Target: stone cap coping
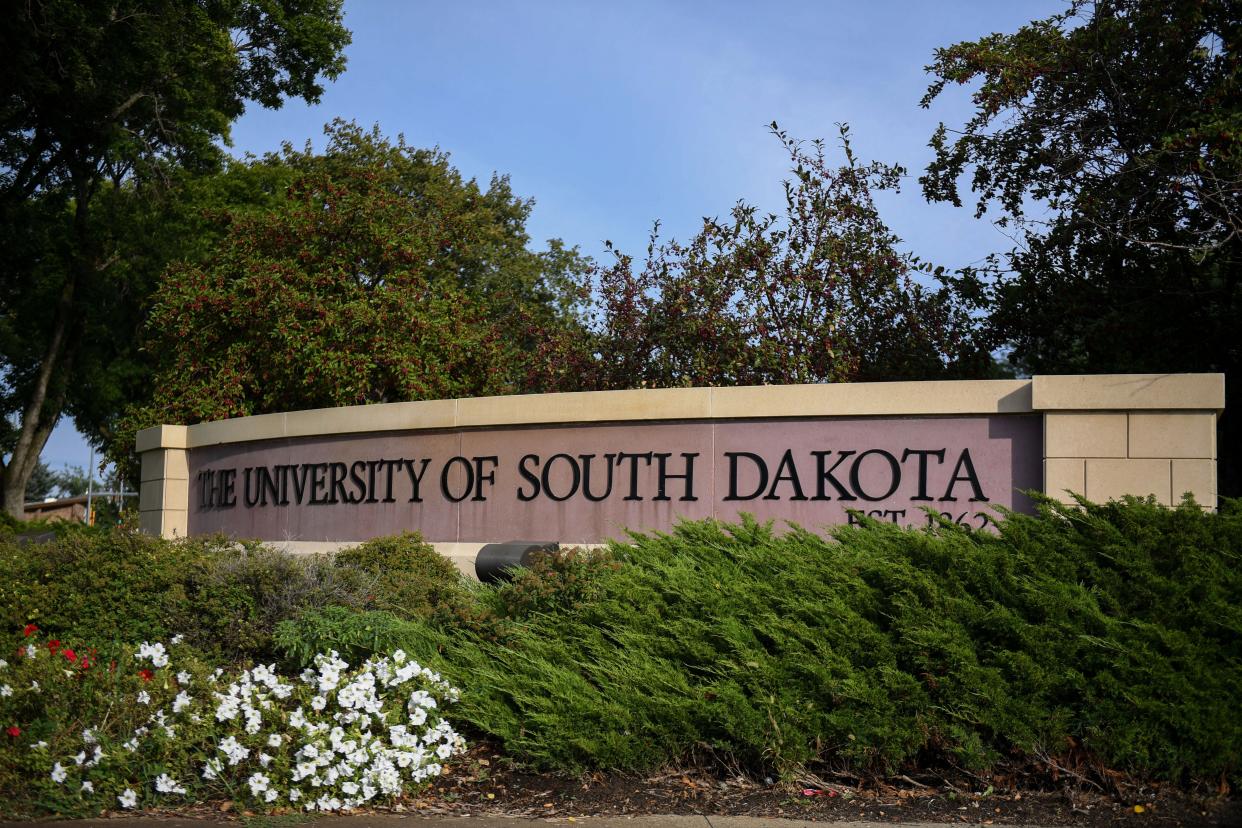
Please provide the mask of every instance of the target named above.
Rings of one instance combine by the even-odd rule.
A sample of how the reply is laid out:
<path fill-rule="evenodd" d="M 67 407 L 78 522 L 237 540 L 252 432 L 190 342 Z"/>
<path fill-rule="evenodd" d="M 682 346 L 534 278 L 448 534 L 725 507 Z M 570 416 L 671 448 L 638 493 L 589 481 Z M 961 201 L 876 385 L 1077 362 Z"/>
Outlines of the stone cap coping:
<path fill-rule="evenodd" d="M 377 404 L 258 415 L 185 426 L 161 425 L 138 432 L 136 450 L 179 449 L 248 441 L 331 434 L 525 425 L 642 421 L 805 417 L 812 416 L 911 416 L 1017 414 L 1051 410 L 1132 409 L 1193 410 L 1224 410 L 1223 374 L 1037 376 L 1032 379 L 811 384 L 807 385 L 646 389 L 505 396 Z"/>
<path fill-rule="evenodd" d="M 1035 410 L 1208 410 L 1222 413 L 1225 406 L 1225 376 L 1222 372 L 1196 374 L 1146 374 L 1037 376 L 1032 379 L 1032 402 Z"/>

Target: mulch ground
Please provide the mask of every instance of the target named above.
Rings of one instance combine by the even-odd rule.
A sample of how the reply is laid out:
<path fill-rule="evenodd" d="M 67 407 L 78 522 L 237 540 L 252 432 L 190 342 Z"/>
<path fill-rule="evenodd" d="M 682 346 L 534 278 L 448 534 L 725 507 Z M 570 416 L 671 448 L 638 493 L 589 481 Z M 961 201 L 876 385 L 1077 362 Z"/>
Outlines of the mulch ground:
<path fill-rule="evenodd" d="M 453 764 L 436 784 L 399 804 L 376 812 L 398 811 L 413 814 L 463 816 L 495 816 L 568 819 L 588 816 L 681 815 L 776 817 L 823 821 L 929 822 L 949 824 L 1157 828 L 1241 828 L 1242 801 L 1225 790 L 1186 791 L 1172 786 L 1142 785 L 1115 774 L 1103 776 L 1107 787 L 1072 769 L 1057 766 L 1025 767 L 986 780 L 959 770 L 882 779 L 804 777 L 796 780 L 755 779 L 742 775 L 687 769 L 646 776 L 593 773 L 575 779 L 516 770 L 500 752 L 483 743 Z M 153 817 L 246 818 L 228 803 L 210 803 L 172 812 L 149 813 Z M 104 816 L 133 817 L 132 811 Z"/>
<path fill-rule="evenodd" d="M 596 815 L 693 814 L 795 818 L 828 821 L 863 820 L 900 822 L 909 821 L 995 825 L 1030 824 L 1057 826 L 1242 826 L 1242 801 L 1220 791 L 1187 792 L 1170 786 L 1140 785 L 1114 777 L 1110 790 L 1062 768 L 1020 769 L 1007 776 L 983 779 L 961 772 L 878 780 L 809 777 L 790 781 L 713 774 L 698 770 L 680 770 L 647 777 L 593 774 L 574 779 L 515 771 L 500 753 L 483 745 L 475 748 L 440 782 L 406 805 L 412 810 L 441 814 L 546 817 L 574 817 Z"/>

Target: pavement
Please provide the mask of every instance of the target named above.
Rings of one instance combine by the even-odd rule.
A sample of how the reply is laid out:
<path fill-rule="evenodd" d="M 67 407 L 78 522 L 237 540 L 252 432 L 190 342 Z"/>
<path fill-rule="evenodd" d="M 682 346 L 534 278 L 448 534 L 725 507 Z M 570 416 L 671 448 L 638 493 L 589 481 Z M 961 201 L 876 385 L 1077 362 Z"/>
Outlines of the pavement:
<path fill-rule="evenodd" d="M 836 828 L 946 828 L 945 823 L 844 821 L 824 822 L 796 819 L 725 816 L 694 816 L 572 817 L 548 818 L 448 816 L 423 816 L 393 813 L 335 816 L 296 815 L 246 818 L 242 820 L 169 818 L 142 816 L 76 820 L 58 823 L 69 828 L 204 828 L 215 825 L 250 828 L 292 828 L 296 825 L 311 825 L 315 828 L 543 828 L 547 826 L 571 826 L 575 828 L 800 828 L 831 825 Z M 30 828 L 32 823 L 12 823 L 0 822 L 0 826 L 20 826 Z M 1004 828 L 1041 828 L 1034 825 L 1008 825 Z"/>

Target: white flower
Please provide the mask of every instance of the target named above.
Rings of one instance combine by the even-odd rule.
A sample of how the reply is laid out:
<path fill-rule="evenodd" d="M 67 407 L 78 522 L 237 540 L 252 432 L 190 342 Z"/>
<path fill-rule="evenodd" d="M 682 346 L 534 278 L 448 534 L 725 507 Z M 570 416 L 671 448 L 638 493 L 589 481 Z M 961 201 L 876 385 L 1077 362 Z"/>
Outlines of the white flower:
<path fill-rule="evenodd" d="M 260 753 L 258 757 L 261 765 L 266 768 L 271 762 L 273 757 L 265 753 Z"/>
<path fill-rule="evenodd" d="M 8 666 L 8 662 L 3 659 L 0 659 L 0 669 L 6 668 Z"/>
<path fill-rule="evenodd" d="M 269 803 L 275 801 L 278 797 L 278 792 L 275 788 L 271 788 L 266 791 L 264 797 L 265 801 Z"/>
<path fill-rule="evenodd" d="M 136 738 L 132 738 L 121 745 L 126 750 L 130 752 L 137 750 L 139 743 Z"/>
<path fill-rule="evenodd" d="M 185 795 L 188 789 L 178 783 L 165 772 L 155 779 L 154 785 L 157 792 L 168 794 L 175 793 Z"/>
<path fill-rule="evenodd" d="M 12 695 L 12 688 L 8 684 L 0 685 L 0 697 L 8 697 Z"/>
<path fill-rule="evenodd" d="M 138 693 L 137 698 L 137 702 L 144 705 L 149 705 L 151 698 L 147 691 L 143 690 Z"/>
<path fill-rule="evenodd" d="M 175 698 L 172 705 L 172 709 L 174 713 L 178 713 L 185 708 L 189 706 L 191 702 L 191 698 L 187 692 L 181 690 Z"/>
<path fill-rule="evenodd" d="M 184 634 L 177 634 L 171 638 L 170 643 L 174 645 L 180 644 L 184 639 Z"/>
<path fill-rule="evenodd" d="M 137 795 L 132 789 L 126 788 L 117 798 L 121 806 L 128 809 L 131 809 L 135 807 L 137 803 Z"/>
<path fill-rule="evenodd" d="M 82 739 L 85 744 L 93 744 L 97 743 L 97 738 L 92 728 L 85 728 L 82 733 Z"/>
<path fill-rule="evenodd" d="M 25 648 L 25 654 L 27 658 L 35 658 L 38 654 L 38 649 L 33 645 L 27 645 Z"/>
<path fill-rule="evenodd" d="M 240 709 L 240 700 L 235 696 L 216 693 L 216 697 L 221 701 L 215 712 L 216 720 L 222 722 L 236 718 Z"/>
<path fill-rule="evenodd" d="M 411 711 L 416 706 L 427 708 L 437 708 L 437 701 L 424 690 L 417 690 L 411 693 L 408 704 Z"/>
<path fill-rule="evenodd" d="M 246 780 L 253 796 L 257 797 L 268 788 L 270 784 L 270 780 L 266 775 L 257 772 Z"/>
<path fill-rule="evenodd" d="M 31 747 L 32 750 L 39 749 L 43 749 L 47 748 L 48 744 L 46 741 L 41 741 L 34 743 Z"/>
<path fill-rule="evenodd" d="M 279 748 L 282 743 L 282 736 L 278 733 L 272 733 L 267 740 L 267 746 L 275 748 Z"/>
<path fill-rule="evenodd" d="M 191 674 L 187 671 L 182 671 L 177 673 L 176 678 L 178 684 L 184 686 L 190 684 L 192 680 Z"/>
<path fill-rule="evenodd" d="M 39 690 L 40 686 L 38 682 L 32 679 L 30 687 L 31 690 Z"/>
<path fill-rule="evenodd" d="M 84 751 L 78 753 L 74 758 L 75 764 L 80 766 L 84 763 L 86 759 L 86 755 Z"/>
<path fill-rule="evenodd" d="M 67 773 L 60 763 L 56 761 L 50 774 L 51 780 L 61 785 L 67 777 Z"/>
<path fill-rule="evenodd" d="M 212 758 L 207 760 L 202 771 L 202 775 L 205 779 L 212 780 L 216 779 L 219 773 L 223 772 L 223 766 L 219 759 Z"/>
<path fill-rule="evenodd" d="M 81 787 L 81 791 L 85 793 L 94 793 L 93 783 L 88 780 L 82 782 Z"/>
<path fill-rule="evenodd" d="M 230 735 L 221 741 L 218 748 L 221 752 L 225 753 L 230 765 L 234 766 L 238 764 L 249 756 L 250 750 L 239 744 L 234 737 Z"/>
<path fill-rule="evenodd" d="M 311 699 L 311 706 L 314 711 L 322 711 L 325 707 L 327 703 L 326 697 L 322 695 L 317 695 Z"/>
<path fill-rule="evenodd" d="M 142 659 L 144 658 L 150 660 L 153 666 L 158 668 L 167 667 L 169 660 L 167 653 L 163 644 L 158 642 L 153 645 L 144 641 L 135 657 Z"/>
<path fill-rule="evenodd" d="M 288 799 L 292 802 L 298 802 L 301 798 L 301 793 L 299 789 L 294 788 L 289 790 Z"/>

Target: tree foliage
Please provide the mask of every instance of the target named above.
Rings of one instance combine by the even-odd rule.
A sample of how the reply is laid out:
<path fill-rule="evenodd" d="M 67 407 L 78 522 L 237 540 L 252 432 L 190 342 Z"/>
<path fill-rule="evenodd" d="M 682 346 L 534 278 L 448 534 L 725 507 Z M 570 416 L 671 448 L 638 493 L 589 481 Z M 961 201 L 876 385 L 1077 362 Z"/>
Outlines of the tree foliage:
<path fill-rule="evenodd" d="M 997 34 L 939 49 L 929 70 L 936 76 L 923 102 L 926 107 L 950 85 L 973 84 L 974 115 L 957 131 L 941 125 L 931 140 L 936 155 L 921 180 L 927 198 L 961 205 L 960 180 L 968 177 L 978 216 L 997 207 L 999 223 L 1016 229 L 1019 243 L 1003 262 L 963 275 L 957 286 L 988 313 L 992 344 L 1011 347 L 1011 360 L 1022 371 L 1051 373 L 1225 371 L 1229 409 L 1241 405 L 1239 359 L 1242 354 L 1242 286 L 1238 285 L 1242 258 L 1242 10 L 1236 0 L 1167 3 L 1160 0 L 1073 0 L 1064 14 L 1034 22 L 1009 35 Z M 1236 456 L 1240 432 L 1236 416 L 1222 418 L 1221 458 Z M 1242 491 L 1237 461 L 1222 464 L 1222 492 Z"/>
<path fill-rule="evenodd" d="M 350 38 L 341 21 L 340 0 L 267 0 L 189 3 L 172 0 L 77 3 L 70 0 L 12 3 L 0 34 L 0 237 L 7 254 L 0 283 L 0 406 L 4 414 L 3 501 L 7 511 L 20 511 L 25 482 L 63 409 L 82 415 L 90 429 L 138 371 L 127 346 L 153 271 L 142 262 L 156 254 L 138 244 L 130 218 L 157 217 L 162 206 L 154 194 L 183 175 L 215 170 L 223 155 L 217 143 L 250 100 L 273 108 L 289 95 L 315 102 L 322 92 L 320 77 L 334 78 L 345 66 L 341 51 Z"/>
<path fill-rule="evenodd" d="M 302 408 L 538 391 L 527 364 L 533 341 L 572 325 L 564 289 L 580 265 L 577 254 L 553 241 L 546 252 L 531 251 L 524 224 L 533 203 L 514 196 L 506 179 L 494 176 L 486 190 L 462 178 L 443 152 L 413 148 L 339 121 L 328 128 L 329 142 L 323 154 L 293 148 L 250 164 L 284 170 L 289 184 L 269 209 L 231 213 L 226 234 L 202 262 L 181 262 L 169 268 L 153 297 L 146 348 L 163 359 L 150 404 L 133 409 L 117 449 L 128 449 L 134 429 L 161 422 L 191 422 Z"/>
<path fill-rule="evenodd" d="M 925 288 L 916 277 L 933 269 L 899 248 L 900 241 L 880 219 L 872 194 L 898 188 L 903 168 L 859 161 L 851 150 L 847 126 L 839 129 L 845 165 L 832 167 L 822 140 L 803 145 L 772 124 L 771 129 L 790 156 L 792 178 L 784 183 L 784 213 L 766 215 L 753 205 L 740 200 L 726 220 L 707 218 L 690 242 L 660 241 L 656 225 L 642 266 L 610 244 L 614 261 L 594 268 L 585 294 L 593 299 L 591 313 L 595 338 L 575 355 L 548 363 L 565 369 L 565 379 L 593 388 L 827 382 L 857 380 L 920 379 L 986 371 L 991 359 L 973 345 L 973 321 L 946 290 Z"/>

